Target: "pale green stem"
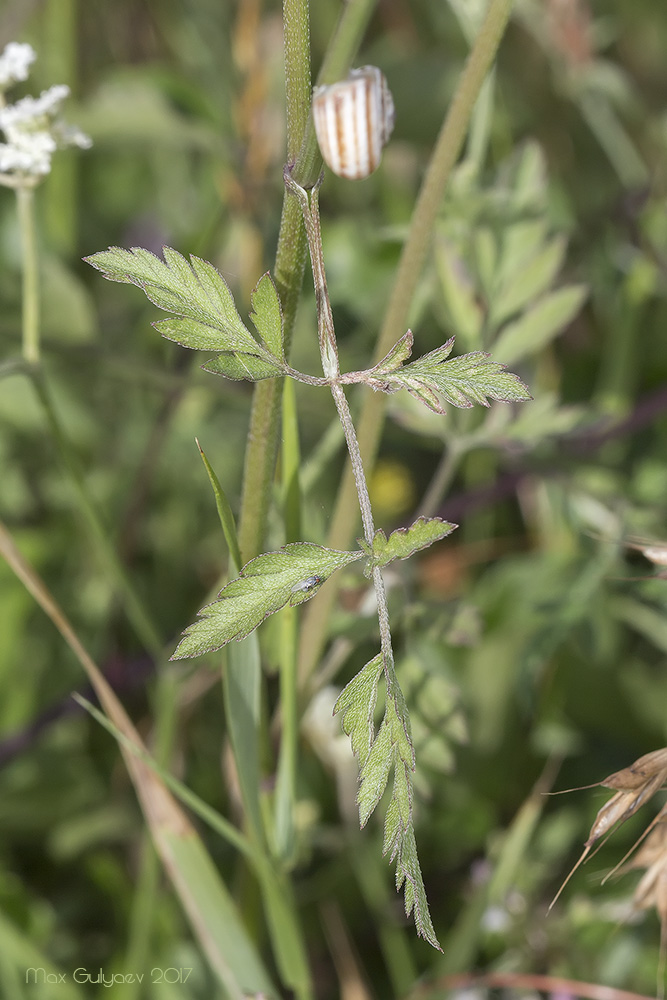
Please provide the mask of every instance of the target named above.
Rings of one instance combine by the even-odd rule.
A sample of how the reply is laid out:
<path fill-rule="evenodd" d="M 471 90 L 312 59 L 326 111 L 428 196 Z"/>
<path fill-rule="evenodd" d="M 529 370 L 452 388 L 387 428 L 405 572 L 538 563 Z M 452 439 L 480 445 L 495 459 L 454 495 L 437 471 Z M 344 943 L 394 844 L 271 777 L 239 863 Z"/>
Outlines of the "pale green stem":
<path fill-rule="evenodd" d="M 511 13 L 513 0 L 490 0 L 486 16 L 468 58 L 434 149 L 413 214 L 407 241 L 404 245 L 375 353 L 375 361 L 379 362 L 405 331 L 410 307 L 430 245 L 435 223 L 448 180 L 461 150 L 478 96 L 495 57 Z M 302 633 L 299 670 L 301 682 L 305 683 L 321 657 L 329 618 L 336 595 L 335 586 L 323 590 L 309 606 Z M 346 548 L 354 534 L 357 521 L 356 506 L 356 485 L 351 471 L 347 468 L 338 496 L 328 540 L 333 548 Z M 378 447 L 385 414 L 385 394 L 375 393 L 366 395 L 358 427 L 358 439 L 364 463 L 372 466 Z"/>
<path fill-rule="evenodd" d="M 21 236 L 22 260 L 22 347 L 24 359 L 32 365 L 40 362 L 40 319 L 37 241 L 34 214 L 34 186 L 22 185 L 16 188 L 19 225 Z"/>
<path fill-rule="evenodd" d="M 321 359 L 324 372 L 329 379 L 331 391 L 346 440 L 366 542 L 372 547 L 375 531 L 371 503 L 358 440 L 345 393 L 340 381 L 335 333 L 327 287 L 321 239 L 318 196 L 318 185 L 309 194 L 292 180 L 287 169 L 285 175 L 286 188 L 299 200 L 303 212 L 310 253 L 316 296 Z M 382 652 L 387 680 L 393 671 L 393 655 L 386 592 L 380 568 L 374 567 L 372 576 L 376 597 Z"/>

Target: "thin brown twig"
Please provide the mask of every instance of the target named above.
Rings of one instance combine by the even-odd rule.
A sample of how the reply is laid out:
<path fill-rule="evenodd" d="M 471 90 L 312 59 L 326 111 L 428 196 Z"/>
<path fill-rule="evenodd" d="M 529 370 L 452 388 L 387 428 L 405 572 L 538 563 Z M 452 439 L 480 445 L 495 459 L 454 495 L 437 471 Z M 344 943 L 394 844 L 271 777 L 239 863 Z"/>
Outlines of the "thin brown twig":
<path fill-rule="evenodd" d="M 475 986 L 480 986 L 488 988 L 503 988 L 527 990 L 535 990 L 552 994 L 570 995 L 588 1000 L 656 1000 L 653 997 L 601 984 L 596 984 L 555 976 L 525 973 L 498 972 L 482 973 L 469 972 L 450 975 L 429 984 L 424 984 L 409 995 L 409 1000 L 418 1000 L 432 995 L 435 990 L 455 990 Z"/>

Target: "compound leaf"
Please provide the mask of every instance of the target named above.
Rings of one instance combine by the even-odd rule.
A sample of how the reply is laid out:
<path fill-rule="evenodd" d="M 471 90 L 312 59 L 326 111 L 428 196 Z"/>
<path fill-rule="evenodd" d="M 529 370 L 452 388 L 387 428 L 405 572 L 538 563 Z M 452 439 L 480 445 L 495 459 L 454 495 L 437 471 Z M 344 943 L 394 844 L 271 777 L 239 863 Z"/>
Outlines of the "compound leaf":
<path fill-rule="evenodd" d="M 441 414 L 446 412 L 441 400 L 460 408 L 470 408 L 475 402 L 488 407 L 488 399 L 511 401 L 532 399 L 526 387 L 516 375 L 506 371 L 504 365 L 491 361 L 487 353 L 478 351 L 448 360 L 454 344 L 453 337 L 446 344 L 406 366 L 390 370 L 372 369 L 366 381 L 376 388 L 391 392 L 404 388 L 434 411 Z"/>
<path fill-rule="evenodd" d="M 443 538 L 456 529 L 457 525 L 445 521 L 439 518 L 430 518 L 420 517 L 411 526 L 394 530 L 388 540 L 381 528 L 376 531 L 371 546 L 364 539 L 358 539 L 358 543 L 369 559 L 365 573 L 370 576 L 373 568 L 385 566 L 394 560 L 407 558 L 417 551 L 429 546 L 434 542 Z"/>
<path fill-rule="evenodd" d="M 245 565 L 237 578 L 226 585 L 220 593 L 218 600 L 204 607 L 199 613 L 200 618 L 186 629 L 171 659 L 178 659 L 196 656 L 218 649 L 233 639 L 242 639 L 255 629 L 264 619 L 289 603 L 293 605 L 302 603 L 314 595 L 325 580 L 336 570 L 362 557 L 362 553 L 333 550 L 312 543 L 296 542 L 287 545 L 278 551 L 266 553 L 256 557 Z"/>
<path fill-rule="evenodd" d="M 253 319 L 263 342 L 258 343 L 243 323 L 236 309 L 231 291 L 222 277 L 212 264 L 193 255 L 187 260 L 173 248 L 163 247 L 164 261 L 143 248 L 125 249 L 114 247 L 84 259 L 111 280 L 138 285 L 156 306 L 176 314 L 176 318 L 157 321 L 154 326 L 164 337 L 190 349 L 224 352 L 204 366 L 205 370 L 233 379 L 258 380 L 284 374 L 282 343 L 282 319 L 277 292 L 268 274 L 262 277 L 252 295 Z"/>
<path fill-rule="evenodd" d="M 342 726 L 350 736 L 353 750 L 360 760 L 360 783 L 357 797 L 361 827 L 365 825 L 384 793 L 392 767 L 394 772 L 392 794 L 385 818 L 383 852 L 396 862 L 396 883 L 398 891 L 405 885 L 404 893 L 406 916 L 413 912 L 417 932 L 436 948 L 441 950 L 431 920 L 414 839 L 412 807 L 415 760 L 408 711 L 390 658 L 380 653 L 364 667 L 346 687 L 337 700 L 334 711 L 343 713 Z M 376 736 L 374 736 L 373 717 L 376 701 L 376 687 L 383 669 L 387 684 L 385 714 Z"/>

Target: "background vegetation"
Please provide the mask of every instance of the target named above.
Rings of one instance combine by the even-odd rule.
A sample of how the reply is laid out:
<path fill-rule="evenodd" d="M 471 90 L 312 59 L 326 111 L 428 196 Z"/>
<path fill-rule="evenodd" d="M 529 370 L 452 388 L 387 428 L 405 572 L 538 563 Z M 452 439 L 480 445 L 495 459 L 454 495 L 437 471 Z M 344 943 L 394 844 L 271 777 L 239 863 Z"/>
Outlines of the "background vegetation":
<path fill-rule="evenodd" d="M 572 880 L 547 918 L 548 904 L 578 854 L 604 796 L 599 790 L 548 799 L 541 792 L 594 783 L 665 743 L 667 581 L 628 579 L 650 575 L 650 564 L 618 541 L 633 535 L 665 539 L 667 364 L 664 332 L 667 315 L 667 10 L 651 0 L 520 0 L 503 43 L 493 84 L 476 113 L 464 159 L 449 188 L 409 322 L 423 353 L 456 334 L 458 352 L 489 348 L 531 387 L 533 403 L 435 415 L 402 396 L 391 397 L 379 460 L 370 479 L 378 524 L 389 531 L 424 511 L 458 522 L 457 534 L 388 573 L 400 676 L 411 711 L 418 755 L 416 825 L 423 874 L 443 955 L 416 938 L 382 859 L 380 821 L 358 834 L 354 803 L 356 768 L 330 712 L 333 695 L 377 650 L 361 574 L 350 568 L 328 627 L 326 655 L 304 700 L 292 882 L 317 998 L 409 995 L 441 996 L 471 970 L 548 974 L 654 993 L 660 933 L 656 912 L 632 913 L 633 874 L 599 885 L 647 823 L 633 820 Z M 195 435 L 238 510 L 252 386 L 216 380 L 198 369 L 202 360 L 161 339 L 150 327 L 157 310 L 130 286 L 107 284 L 80 259 L 109 245 L 175 248 L 214 261 L 231 286 L 243 316 L 257 278 L 273 264 L 282 200 L 285 139 L 281 10 L 275 0 L 85 3 L 8 1 L 0 14 L 0 42 L 29 41 L 39 53 L 29 92 L 65 81 L 77 96 L 66 111 L 95 141 L 90 152 L 61 154 L 37 196 L 43 289 L 44 364 L 58 419 L 122 562 L 169 651 L 225 572 L 227 552 Z M 188 983 L 156 984 L 130 995 L 189 998 L 223 996 L 169 884 L 145 875 L 144 822 L 115 740 L 70 699 L 72 689 L 89 695 L 79 664 L 8 568 L 0 563 L 0 981 L 7 996 L 88 996 L 90 988 L 28 988 L 16 971 L 31 966 L 128 972 L 137 953 L 144 969 L 193 967 Z M 356 185 L 327 175 L 321 197 L 325 254 L 342 364 L 350 369 L 368 365 L 424 167 L 468 50 L 470 3 L 380 2 L 355 63 L 381 65 L 396 99 L 396 130 L 377 175 Z M 0 189 L 0 516 L 63 608 L 149 744 L 163 695 L 151 651 L 133 626 L 88 526 L 32 382 L 8 364 L 20 353 L 20 249 L 14 196 Z M 242 822 L 215 658 L 170 667 L 173 716 L 158 751 L 170 770 L 222 814 Z M 303 538 L 324 543 L 345 459 L 327 394 L 298 386 Z M 278 979 L 257 883 L 231 846 L 203 826 L 200 831 L 272 976 Z M 279 734 L 276 625 L 259 630 L 267 678 L 262 765 L 269 795 Z M 292 348 L 295 366 L 319 374 L 313 291 L 307 277 Z M 317 70 L 339 14 L 339 2 L 318 0 L 311 15 L 313 66 Z M 264 548 L 285 542 L 278 477 Z"/>

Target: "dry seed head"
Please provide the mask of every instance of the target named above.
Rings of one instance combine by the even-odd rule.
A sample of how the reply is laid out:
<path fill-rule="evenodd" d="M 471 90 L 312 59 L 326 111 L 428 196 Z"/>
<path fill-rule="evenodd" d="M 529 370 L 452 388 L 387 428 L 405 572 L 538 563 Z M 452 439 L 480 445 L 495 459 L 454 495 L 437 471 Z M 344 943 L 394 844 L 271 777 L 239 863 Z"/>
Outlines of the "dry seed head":
<path fill-rule="evenodd" d="M 644 841 L 635 853 L 632 859 L 625 865 L 624 870 L 647 868 L 651 866 L 663 856 L 667 857 L 667 812 L 667 808 L 663 807 L 653 823 L 653 829 L 649 832 Z"/>
<path fill-rule="evenodd" d="M 639 758 L 630 766 L 612 774 L 598 783 L 604 787 L 627 791 L 638 788 L 659 775 L 661 776 L 661 781 L 667 779 L 667 747 L 651 752 Z"/>
<path fill-rule="evenodd" d="M 618 823 L 625 821 L 664 784 L 667 777 L 667 748 L 663 748 L 640 757 L 630 766 L 612 774 L 598 784 L 602 786 L 618 790 L 599 810 L 593 823 L 582 854 L 565 879 L 551 903 L 549 909 L 553 906 L 565 886 L 576 870 L 590 854 L 592 846 Z M 647 842 L 651 843 L 651 850 L 656 851 L 652 833 Z M 665 850 L 665 869 L 667 873 L 667 844 Z M 665 902 L 667 906 L 667 877 L 665 883 Z M 632 867 L 644 867 L 635 861 Z M 667 926 L 667 909 L 665 909 L 665 922 Z M 660 826 L 666 825 L 657 820 Z M 645 843 L 643 850 L 648 849 Z"/>

